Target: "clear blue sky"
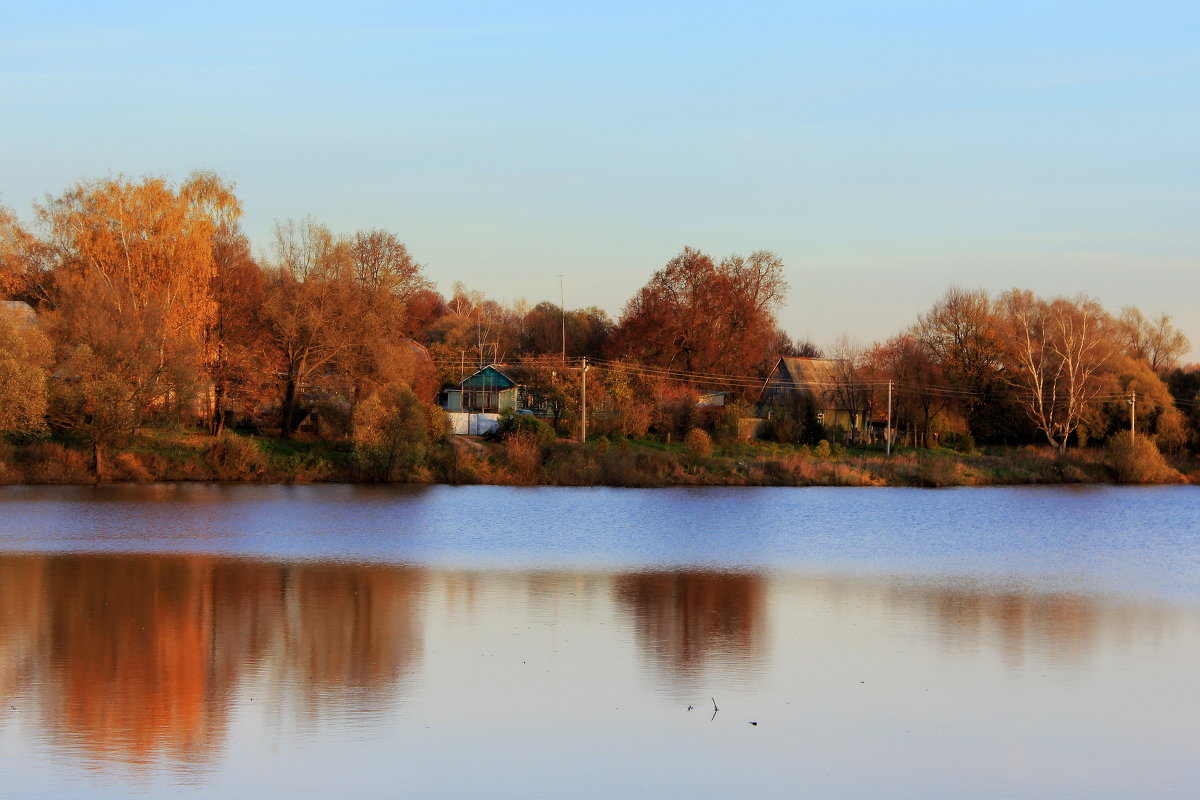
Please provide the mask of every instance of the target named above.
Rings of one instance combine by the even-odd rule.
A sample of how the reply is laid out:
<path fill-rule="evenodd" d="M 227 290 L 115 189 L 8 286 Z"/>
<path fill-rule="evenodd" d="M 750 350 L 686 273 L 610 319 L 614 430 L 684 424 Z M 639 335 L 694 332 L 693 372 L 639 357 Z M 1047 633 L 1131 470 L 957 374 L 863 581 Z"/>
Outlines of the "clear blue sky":
<path fill-rule="evenodd" d="M 1047 294 L 1089 291 L 1114 310 L 1127 303 L 1170 314 L 1200 348 L 1200 3 L 863 2 L 781 3 L 473 3 L 177 4 L 156 3 L 6 3 L 0 14 L 0 201 L 28 217 L 31 202 L 78 179 L 119 173 L 181 178 L 194 168 L 211 168 L 236 182 L 245 206 L 245 227 L 258 247 L 266 246 L 273 219 L 311 215 L 340 231 L 380 226 L 397 232 L 445 292 L 457 279 L 502 301 L 558 299 L 558 273 L 565 273 L 568 306 L 599 305 L 615 315 L 649 276 L 687 244 L 718 255 L 768 248 L 783 256 L 792 288 L 782 321 L 790 332 L 825 344 L 844 331 L 864 341 L 894 334 L 952 284 L 998 290 L 1017 285 Z"/>

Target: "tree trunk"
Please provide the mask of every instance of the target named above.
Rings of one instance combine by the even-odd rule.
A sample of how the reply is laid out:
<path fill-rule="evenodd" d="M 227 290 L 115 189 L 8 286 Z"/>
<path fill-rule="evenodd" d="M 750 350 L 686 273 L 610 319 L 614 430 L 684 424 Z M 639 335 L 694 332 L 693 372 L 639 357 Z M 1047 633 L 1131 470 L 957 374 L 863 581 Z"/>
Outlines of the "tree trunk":
<path fill-rule="evenodd" d="M 220 436 L 223 429 L 224 419 L 223 406 L 223 399 L 225 392 L 223 384 L 218 384 L 214 389 L 214 399 L 212 416 L 210 424 L 210 431 L 213 436 Z"/>
<path fill-rule="evenodd" d="M 103 478 L 103 462 L 101 446 L 99 441 L 94 440 L 92 445 L 93 455 L 93 465 L 95 480 L 98 484 Z"/>
<path fill-rule="evenodd" d="M 283 403 L 280 435 L 282 439 L 289 439 L 292 432 L 292 427 L 295 414 L 296 396 L 296 385 L 294 379 L 289 378 L 286 385 L 285 395 Z"/>

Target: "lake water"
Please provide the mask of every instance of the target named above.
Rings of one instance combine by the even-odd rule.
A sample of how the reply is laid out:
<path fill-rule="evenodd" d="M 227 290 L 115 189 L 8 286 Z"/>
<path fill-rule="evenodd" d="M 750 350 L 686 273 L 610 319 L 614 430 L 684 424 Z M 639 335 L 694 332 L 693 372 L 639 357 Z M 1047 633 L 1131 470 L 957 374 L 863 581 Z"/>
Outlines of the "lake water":
<path fill-rule="evenodd" d="M 799 489 L 565 489 L 559 488 L 152 485 L 0 488 L 0 797 L 302 798 L 359 797 L 537 798 L 710 797 L 1192 798 L 1200 795 L 1200 491 L 1195 488 Z"/>

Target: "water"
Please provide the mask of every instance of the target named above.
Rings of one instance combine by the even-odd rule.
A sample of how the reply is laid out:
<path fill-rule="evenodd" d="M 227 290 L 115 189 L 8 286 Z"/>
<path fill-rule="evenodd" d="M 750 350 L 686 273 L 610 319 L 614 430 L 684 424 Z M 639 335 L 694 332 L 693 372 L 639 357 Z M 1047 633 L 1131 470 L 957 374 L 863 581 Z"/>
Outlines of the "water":
<path fill-rule="evenodd" d="M 1190 487 L 1143 489 L 772 489 L 662 490 L 165 485 L 101 487 L 12 487 L 0 490 L 0 797 L 734 797 L 1195 797 L 1200 790 L 1195 680 L 1200 654 L 1200 493 Z"/>

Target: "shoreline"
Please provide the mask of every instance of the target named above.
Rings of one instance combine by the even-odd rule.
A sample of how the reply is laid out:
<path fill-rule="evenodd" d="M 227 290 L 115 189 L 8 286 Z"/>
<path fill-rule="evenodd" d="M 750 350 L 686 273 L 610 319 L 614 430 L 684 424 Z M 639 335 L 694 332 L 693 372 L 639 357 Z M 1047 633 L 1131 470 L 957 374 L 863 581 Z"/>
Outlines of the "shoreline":
<path fill-rule="evenodd" d="M 596 486 L 637 488 L 810 486 L 936 488 L 983 486 L 1157 485 L 1200 484 L 1200 462 L 1182 457 L 1132 469 L 1114 462 L 1114 454 L 1105 448 L 1076 448 L 1061 456 L 1047 447 L 985 447 L 971 453 L 898 447 L 890 457 L 875 449 L 848 449 L 837 445 L 813 448 L 747 441 L 717 448 L 705 455 L 689 452 L 684 445 L 642 440 L 531 443 L 452 437 L 431 448 L 414 467 L 390 481 L 371 480 L 357 464 L 350 444 L 309 439 L 283 440 L 229 433 L 217 438 L 199 432 L 149 430 L 106 452 L 104 473 L 98 481 L 82 443 L 51 439 L 20 444 L 6 443 L 0 451 L 0 485 L 100 485 L 162 483 L 411 485 Z"/>

